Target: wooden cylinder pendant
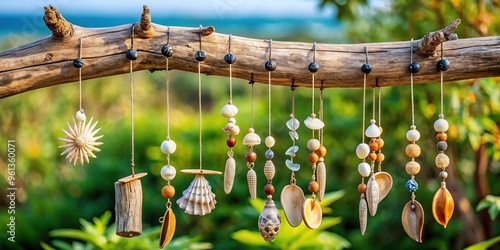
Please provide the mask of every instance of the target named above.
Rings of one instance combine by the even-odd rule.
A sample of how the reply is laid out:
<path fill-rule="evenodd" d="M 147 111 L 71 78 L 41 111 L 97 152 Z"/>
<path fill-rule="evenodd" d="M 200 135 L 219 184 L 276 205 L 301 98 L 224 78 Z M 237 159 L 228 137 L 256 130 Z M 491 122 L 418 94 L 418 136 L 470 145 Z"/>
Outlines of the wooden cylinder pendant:
<path fill-rule="evenodd" d="M 116 226 L 116 234 L 119 236 L 129 238 L 141 235 L 142 233 L 142 188 L 140 178 L 146 175 L 144 172 L 133 176 L 126 177 L 118 180 L 114 185 L 115 189 L 115 212 L 116 216 L 115 220 Z"/>

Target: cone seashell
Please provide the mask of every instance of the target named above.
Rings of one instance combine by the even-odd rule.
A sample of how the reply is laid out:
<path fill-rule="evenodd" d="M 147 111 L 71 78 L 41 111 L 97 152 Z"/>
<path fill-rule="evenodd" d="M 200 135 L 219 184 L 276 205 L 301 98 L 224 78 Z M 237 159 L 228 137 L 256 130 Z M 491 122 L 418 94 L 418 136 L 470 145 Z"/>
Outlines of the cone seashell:
<path fill-rule="evenodd" d="M 281 226 L 281 218 L 279 213 L 273 200 L 268 195 L 268 198 L 258 220 L 258 225 L 260 233 L 264 240 L 269 242 L 273 240 L 278 234 Z"/>
<path fill-rule="evenodd" d="M 312 130 L 319 130 L 323 128 L 324 127 L 324 123 L 320 119 L 313 117 L 309 116 L 304 122 L 305 126 Z"/>
<path fill-rule="evenodd" d="M 244 136 L 243 141 L 243 145 L 246 145 L 251 147 L 257 145 L 259 145 L 261 142 L 261 138 L 257 135 L 259 134 L 254 133 L 254 129 L 252 128 L 250 128 L 247 134 Z"/>
<path fill-rule="evenodd" d="M 373 175 L 369 180 L 367 184 L 366 198 L 369 210 L 371 216 L 373 216 L 376 214 L 379 201 L 380 193 L 379 185 L 378 184 Z"/>
<path fill-rule="evenodd" d="M 402 213 L 402 224 L 405 231 L 409 237 L 416 241 L 420 243 L 422 242 L 422 232 L 424 224 L 424 211 L 422 207 L 419 202 L 415 200 L 413 201 L 410 200 L 405 206 Z"/>
<path fill-rule="evenodd" d="M 285 164 L 287 167 L 288 168 L 292 171 L 298 171 L 300 169 L 300 165 L 296 163 L 294 163 L 290 160 L 288 158 L 285 162 Z"/>
<path fill-rule="evenodd" d="M 225 104 L 221 110 L 221 115 L 227 118 L 233 117 L 234 116 L 238 113 L 238 109 L 235 105 L 231 104 Z"/>
<path fill-rule="evenodd" d="M 320 205 L 316 200 L 312 198 L 309 198 L 304 201 L 304 203 L 302 207 L 302 217 L 305 224 L 308 228 L 312 229 L 316 229 L 320 226 L 322 219 L 322 210 Z"/>
<path fill-rule="evenodd" d="M 231 191 L 234 183 L 235 173 L 236 163 L 233 157 L 229 157 L 226 161 L 224 175 L 224 190 L 226 194 L 229 194 Z"/>
<path fill-rule="evenodd" d="M 286 122 L 286 125 L 289 130 L 293 131 L 297 130 L 300 126 L 300 121 L 294 118 L 292 118 Z"/>
<path fill-rule="evenodd" d="M 359 212 L 360 230 L 362 235 L 364 235 L 366 230 L 367 224 L 367 219 L 368 209 L 366 201 L 364 197 L 364 195 L 362 195 L 359 205 Z"/>
<path fill-rule="evenodd" d="M 275 166 L 271 160 L 267 160 L 264 167 L 264 173 L 266 177 L 268 180 L 272 180 L 274 178 L 275 174 Z"/>
<path fill-rule="evenodd" d="M 185 213 L 193 215 L 204 215 L 210 213 L 212 209 L 214 209 L 216 204 L 215 195 L 211 190 L 211 187 L 208 182 L 205 178 L 203 174 L 197 174 L 194 179 L 190 185 L 187 189 L 182 192 L 183 196 L 176 201 L 180 208 L 184 210 Z"/>
<path fill-rule="evenodd" d="M 377 183 L 379 188 L 379 203 L 385 198 L 391 189 L 393 184 L 393 180 L 391 175 L 389 173 L 385 172 L 376 172 L 373 177 Z"/>
<path fill-rule="evenodd" d="M 319 189 L 317 193 L 318 197 L 318 200 L 321 202 L 323 199 L 325 191 L 326 185 L 326 167 L 324 163 L 324 162 L 321 161 L 317 163 L 316 170 L 316 179 L 319 185 Z"/>
<path fill-rule="evenodd" d="M 451 193 L 447 190 L 445 181 L 441 183 L 441 188 L 439 188 L 434 196 L 432 204 L 432 212 L 435 219 L 438 223 L 443 225 L 445 229 L 449 221 L 452 216 L 454 209 L 454 201 Z"/>
<path fill-rule="evenodd" d="M 285 216 L 288 222 L 292 227 L 296 227 L 300 225 L 302 221 L 302 205 L 304 204 L 305 198 L 304 194 L 301 188 L 294 184 L 292 184 L 284 187 L 281 193 L 281 201 L 283 208 Z"/>
<path fill-rule="evenodd" d="M 176 225 L 176 218 L 171 208 L 168 208 L 165 213 L 163 217 L 160 218 L 160 222 L 162 223 L 160 237 L 159 243 L 159 247 L 160 249 L 165 247 L 172 239 L 175 231 Z"/>
<path fill-rule="evenodd" d="M 247 179 L 250 196 L 253 199 L 257 198 L 256 197 L 257 176 L 255 171 L 253 169 L 249 169 L 248 173 L 247 174 Z"/>

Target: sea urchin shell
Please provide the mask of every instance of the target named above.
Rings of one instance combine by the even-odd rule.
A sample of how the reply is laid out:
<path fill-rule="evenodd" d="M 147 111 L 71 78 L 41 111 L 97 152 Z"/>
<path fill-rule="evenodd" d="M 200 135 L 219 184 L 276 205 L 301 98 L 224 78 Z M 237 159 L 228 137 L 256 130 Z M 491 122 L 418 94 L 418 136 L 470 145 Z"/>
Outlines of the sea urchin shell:
<path fill-rule="evenodd" d="M 78 160 L 83 166 L 84 160 L 89 164 L 89 157 L 97 158 L 92 151 L 100 152 L 100 149 L 96 147 L 103 144 L 103 142 L 97 142 L 97 140 L 101 139 L 104 135 L 94 136 L 99 132 L 100 128 L 94 130 L 97 124 L 97 121 L 92 125 L 93 116 L 88 123 L 85 123 L 85 116 L 83 115 L 78 116 L 78 113 L 82 113 L 80 110 L 77 114 L 77 122 L 73 116 L 73 120 L 74 126 L 72 127 L 68 122 L 68 131 L 62 129 L 66 136 L 65 138 L 58 138 L 66 143 L 58 148 L 65 148 L 61 155 L 67 154 L 66 159 L 71 162 L 75 165 Z"/>

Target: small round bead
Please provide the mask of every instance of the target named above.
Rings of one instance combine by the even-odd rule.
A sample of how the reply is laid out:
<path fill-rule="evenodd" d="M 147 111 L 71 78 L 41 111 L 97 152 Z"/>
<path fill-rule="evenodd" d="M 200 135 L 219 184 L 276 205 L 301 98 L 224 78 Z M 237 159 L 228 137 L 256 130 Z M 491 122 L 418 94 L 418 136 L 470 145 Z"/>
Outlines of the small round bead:
<path fill-rule="evenodd" d="M 164 45 L 161 50 L 161 52 L 163 56 L 168 58 L 172 56 L 173 54 L 173 50 L 171 46 L 169 45 Z"/>
<path fill-rule="evenodd" d="M 138 54 L 136 50 L 132 49 L 128 49 L 130 50 L 127 50 L 126 55 L 127 59 L 132 60 L 136 60 L 138 58 Z"/>
<path fill-rule="evenodd" d="M 418 73 L 420 70 L 420 65 L 418 63 L 414 62 L 410 64 L 408 68 L 410 73 Z"/>
<path fill-rule="evenodd" d="M 413 144 L 408 144 L 405 151 L 408 157 L 413 158 L 415 158 L 419 156 L 421 152 L 421 151 L 420 147 L 416 144 L 415 144 L 411 143 Z"/>
<path fill-rule="evenodd" d="M 86 116 L 84 112 L 82 111 L 84 110 L 78 110 L 76 113 L 76 120 L 79 121 L 84 121 L 86 120 Z"/>
<path fill-rule="evenodd" d="M 164 140 L 161 144 L 161 151 L 165 154 L 173 154 L 176 150 L 176 143 L 172 140 Z"/>
<path fill-rule="evenodd" d="M 308 70 L 312 73 L 316 73 L 319 69 L 320 67 L 318 63 L 316 62 L 311 62 L 308 67 Z"/>
<path fill-rule="evenodd" d="M 377 152 L 377 157 L 376 161 L 380 163 L 380 162 L 384 161 L 385 157 L 385 155 L 383 153 L 379 152 L 378 154 Z"/>
<path fill-rule="evenodd" d="M 224 57 L 224 59 L 227 64 L 231 64 L 235 63 L 236 59 L 236 56 L 234 54 L 228 53 L 230 54 L 226 54 Z"/>
<path fill-rule="evenodd" d="M 414 129 L 411 129 L 407 131 L 406 136 L 407 140 L 413 142 L 415 142 L 419 140 L 420 138 L 420 134 L 418 130 Z"/>
<path fill-rule="evenodd" d="M 409 192 L 414 192 L 418 190 L 418 184 L 415 180 L 411 179 L 409 179 L 406 183 L 406 187 Z"/>
<path fill-rule="evenodd" d="M 231 137 L 228 138 L 226 142 L 228 147 L 232 148 L 233 147 L 236 145 L 236 140 L 235 138 L 231 136 Z"/>
<path fill-rule="evenodd" d="M 73 60 L 73 66 L 76 68 L 82 68 L 84 66 L 84 62 L 83 59 L 79 58 L 77 58 Z"/>
<path fill-rule="evenodd" d="M 378 138 L 375 140 L 379 147 L 380 150 L 385 144 L 383 139 L 382 138 Z"/>
<path fill-rule="evenodd" d="M 358 192 L 363 193 L 365 193 L 367 189 L 367 185 L 363 183 L 360 183 L 358 186 Z"/>
<path fill-rule="evenodd" d="M 267 136 L 265 139 L 265 145 L 269 148 L 273 147 L 275 144 L 275 139 L 271 136 Z"/>
<path fill-rule="evenodd" d="M 375 140 L 371 140 L 369 144 L 370 151 L 378 151 L 379 149 L 379 145 Z"/>
<path fill-rule="evenodd" d="M 439 178 L 441 178 L 443 180 L 447 179 L 448 175 L 449 174 L 445 171 L 441 171 L 439 174 Z"/>
<path fill-rule="evenodd" d="M 367 74 L 371 73 L 373 69 L 371 65 L 367 63 L 366 63 L 361 66 L 361 70 L 362 72 Z"/>
<path fill-rule="evenodd" d="M 322 144 L 318 149 L 314 151 L 320 158 L 325 156 L 327 152 L 326 147 L 325 148 Z"/>
<path fill-rule="evenodd" d="M 274 156 L 274 152 L 271 150 L 269 149 L 265 151 L 265 156 L 267 160 L 271 160 Z"/>
<path fill-rule="evenodd" d="M 438 141 L 446 141 L 447 139 L 447 134 L 444 132 L 439 132 L 441 133 L 437 133 L 436 138 Z"/>
<path fill-rule="evenodd" d="M 198 50 L 195 54 L 195 59 L 200 62 L 205 60 L 207 56 L 205 51 L 203 50 Z"/>
<path fill-rule="evenodd" d="M 445 119 L 441 118 L 442 119 L 437 119 L 434 124 L 434 129 L 438 132 L 446 132 L 449 128 L 449 124 Z"/>
<path fill-rule="evenodd" d="M 318 192 L 319 188 L 319 183 L 315 181 L 310 181 L 312 182 L 309 182 L 308 186 L 308 190 L 313 193 L 316 192 Z"/>
<path fill-rule="evenodd" d="M 446 58 L 442 58 L 444 59 L 439 60 L 436 65 L 437 69 L 440 71 L 445 71 L 449 69 L 450 68 L 450 64 L 449 60 L 446 59 Z"/>
<path fill-rule="evenodd" d="M 266 195 L 273 195 L 275 191 L 275 189 L 273 185 L 271 184 L 266 184 L 264 188 L 264 191 Z"/>
<path fill-rule="evenodd" d="M 368 144 L 364 143 L 360 143 L 357 147 L 356 149 L 356 153 L 357 157 L 361 159 L 365 159 L 368 155 L 370 153 L 370 149 Z"/>
<path fill-rule="evenodd" d="M 175 193 L 175 189 L 174 187 L 170 185 L 167 185 L 162 188 L 162 194 L 165 198 L 169 199 L 173 197 L 174 197 Z"/>
<path fill-rule="evenodd" d="M 257 158 L 257 154 L 255 152 L 251 151 L 250 151 L 245 154 L 245 158 L 247 162 L 255 162 Z"/>
<path fill-rule="evenodd" d="M 234 135 L 238 135 L 240 133 L 240 129 L 239 126 L 235 125 L 231 128 L 231 134 Z"/>
<path fill-rule="evenodd" d="M 363 163 L 358 164 L 358 172 L 359 172 L 361 176 L 366 177 L 368 177 L 369 176 L 371 172 L 371 168 L 369 164 L 365 162 L 361 162 Z"/>
<path fill-rule="evenodd" d="M 277 66 L 276 62 L 275 62 L 272 60 L 268 60 L 267 62 L 266 60 L 265 67 L 267 71 L 273 71 L 275 70 Z"/>
<path fill-rule="evenodd" d="M 438 143 L 437 141 L 436 147 L 438 151 L 445 151 L 447 148 L 447 142 L 445 141 L 439 141 Z"/>
<path fill-rule="evenodd" d="M 307 145 L 308 149 L 312 151 L 318 150 L 321 145 L 320 141 L 316 139 L 310 139 L 309 141 L 308 139 Z"/>
<path fill-rule="evenodd" d="M 175 167 L 174 167 L 170 165 L 167 165 L 163 166 L 160 172 L 162 178 L 167 181 L 170 181 L 174 179 L 176 175 L 176 171 Z"/>
<path fill-rule="evenodd" d="M 368 159 L 370 161 L 375 161 L 377 158 L 377 154 L 375 152 L 371 152 L 370 154 L 369 152 Z"/>
<path fill-rule="evenodd" d="M 318 155 L 315 153 L 313 152 L 309 154 L 308 158 L 311 163 L 316 163 L 319 159 Z"/>
<path fill-rule="evenodd" d="M 419 163 L 414 161 L 411 161 L 407 163 L 405 167 L 406 173 L 410 175 L 415 175 L 419 173 L 421 168 Z"/>
<path fill-rule="evenodd" d="M 449 166 L 450 159 L 449 158 L 446 154 L 441 153 L 436 156 L 435 161 L 436 167 L 443 169 Z"/>

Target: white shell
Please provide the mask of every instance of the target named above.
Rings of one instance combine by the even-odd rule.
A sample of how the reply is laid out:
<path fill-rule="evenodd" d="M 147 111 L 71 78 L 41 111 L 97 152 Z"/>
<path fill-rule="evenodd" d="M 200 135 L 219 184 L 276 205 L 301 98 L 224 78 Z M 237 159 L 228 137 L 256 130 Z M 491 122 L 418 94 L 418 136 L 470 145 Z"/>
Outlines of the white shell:
<path fill-rule="evenodd" d="M 256 192 L 257 180 L 257 176 L 255 171 L 252 167 L 247 173 L 247 181 L 250 195 L 251 199 L 256 199 L 256 195 L 257 191 Z"/>
<path fill-rule="evenodd" d="M 365 143 L 361 143 L 357 146 L 356 150 L 356 154 L 358 158 L 363 159 L 364 159 L 369 155 L 370 151 L 369 145 Z"/>
<path fill-rule="evenodd" d="M 363 196 L 360 200 L 359 207 L 359 212 L 360 230 L 362 235 L 364 235 L 366 230 L 367 222 L 367 218 L 368 210 L 366 201 Z"/>
<path fill-rule="evenodd" d="M 296 163 L 294 163 L 290 160 L 288 158 L 285 162 L 285 164 L 287 167 L 288 168 L 292 171 L 298 171 L 300 169 L 300 165 Z"/>
<path fill-rule="evenodd" d="M 441 118 L 439 119 L 437 119 L 434 124 L 434 129 L 438 132 L 446 132 L 449 128 L 449 124 L 446 119 Z"/>
<path fill-rule="evenodd" d="M 184 210 L 185 213 L 193 215 L 202 215 L 209 214 L 215 207 L 216 202 L 215 198 L 215 194 L 211 191 L 211 187 L 208 182 L 202 174 L 197 174 L 194 179 L 190 185 L 187 189 L 182 192 L 183 196 L 176 201 L 180 208 Z"/>
<path fill-rule="evenodd" d="M 305 126 L 312 130 L 319 130 L 323 128 L 324 126 L 324 122 L 317 118 L 313 118 L 310 116 L 307 118 L 306 118 L 304 122 Z"/>
<path fill-rule="evenodd" d="M 232 117 L 231 117 L 229 118 L 228 119 L 228 123 L 231 123 L 236 124 L 236 119 Z"/>
<path fill-rule="evenodd" d="M 164 166 L 163 166 L 160 173 L 161 173 L 161 177 L 167 181 L 170 181 L 174 179 L 176 175 L 176 171 L 175 167 L 174 167 L 170 165 L 166 165 Z"/>
<path fill-rule="evenodd" d="M 299 147 L 297 146 L 293 146 L 289 148 L 288 148 L 286 152 L 285 151 L 285 155 L 289 155 L 289 156 L 296 153 L 298 151 Z"/>
<path fill-rule="evenodd" d="M 248 131 L 248 133 L 244 136 L 243 141 L 243 145 L 251 146 L 258 145 L 261 143 L 261 138 L 257 135 L 259 134 L 254 133 L 254 129 L 252 128 L 251 127 Z"/>
<path fill-rule="evenodd" d="M 265 139 L 265 145 L 269 148 L 273 147 L 275 144 L 275 139 L 271 136 L 267 136 Z"/>
<path fill-rule="evenodd" d="M 300 121 L 294 118 L 292 118 L 286 122 L 286 125 L 289 130 L 293 131 L 297 130 L 300 126 Z"/>
<path fill-rule="evenodd" d="M 230 131 L 232 135 L 238 135 L 240 132 L 240 128 L 238 127 L 240 126 L 234 125 L 231 129 Z"/>
<path fill-rule="evenodd" d="M 228 118 L 232 117 L 238 113 L 238 109 L 235 105 L 231 104 L 225 104 L 221 110 L 221 115 L 227 118 Z"/>
<path fill-rule="evenodd" d="M 293 140 L 298 140 L 299 138 L 299 136 L 297 132 L 293 131 L 291 132 L 289 132 L 290 138 Z"/>
<path fill-rule="evenodd" d="M 176 143 L 172 140 L 164 140 L 161 145 L 161 151 L 165 154 L 173 154 L 176 150 Z"/>
<path fill-rule="evenodd" d="M 381 132 L 380 127 L 373 123 L 369 126 L 368 127 L 365 132 L 366 136 L 370 138 L 376 138 L 380 136 Z"/>
<path fill-rule="evenodd" d="M 410 129 L 406 134 L 406 137 L 408 141 L 415 142 L 419 140 L 420 138 L 420 134 L 418 130 L 414 129 Z"/>
<path fill-rule="evenodd" d="M 76 112 L 76 120 L 79 121 L 86 121 L 86 116 L 83 111 L 84 110 L 80 110 Z"/>
<path fill-rule="evenodd" d="M 320 141 L 316 139 L 310 139 L 309 141 L 308 139 L 307 145 L 308 149 L 313 151 L 318 150 L 321 145 Z"/>
<path fill-rule="evenodd" d="M 317 163 L 316 172 L 316 178 L 319 185 L 319 189 L 317 193 L 318 197 L 318 200 L 321 202 L 323 199 L 325 193 L 326 183 L 326 167 L 324 162 L 322 161 L 321 161 Z"/>
<path fill-rule="evenodd" d="M 226 194 L 229 194 L 231 192 L 234 182 L 235 177 L 235 173 L 236 163 L 233 157 L 229 157 L 226 162 L 225 166 L 224 177 L 224 190 Z"/>
<path fill-rule="evenodd" d="M 367 185 L 366 198 L 369 210 L 370 215 L 373 216 L 376 214 L 379 202 L 380 202 L 380 191 L 378 183 L 374 178 L 375 177 L 371 177 L 368 182 Z"/>
<path fill-rule="evenodd" d="M 364 177 L 368 177 L 369 176 L 371 172 L 371 168 L 369 164 L 365 162 L 361 162 L 363 163 L 358 164 L 358 171 L 360 175 Z"/>
<path fill-rule="evenodd" d="M 302 221 L 302 206 L 305 200 L 304 194 L 301 188 L 295 184 L 291 184 L 284 187 L 281 193 L 281 202 L 284 212 L 286 218 L 291 227 L 296 227 L 300 225 Z"/>

